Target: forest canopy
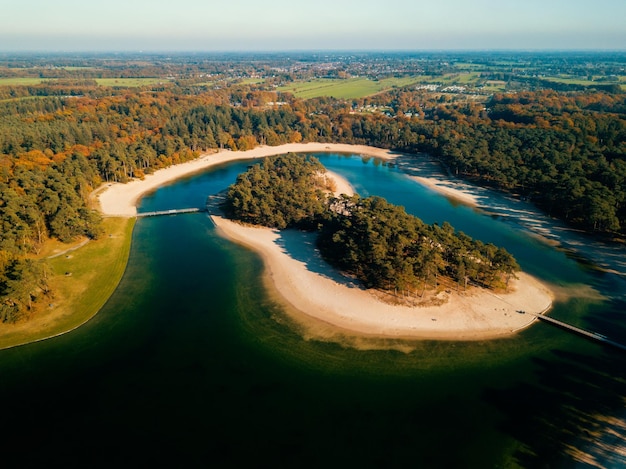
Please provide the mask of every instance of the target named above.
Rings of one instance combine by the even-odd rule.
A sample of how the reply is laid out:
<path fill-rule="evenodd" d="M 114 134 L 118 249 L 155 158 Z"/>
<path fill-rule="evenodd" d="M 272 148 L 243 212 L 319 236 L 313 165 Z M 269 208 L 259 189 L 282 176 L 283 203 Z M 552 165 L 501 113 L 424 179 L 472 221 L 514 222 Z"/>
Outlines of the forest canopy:
<path fill-rule="evenodd" d="M 246 172 L 239 175 L 235 184 L 230 185 L 223 208 L 229 216 L 244 222 L 281 229 L 292 227 L 310 228 L 325 215 L 327 208 L 327 193 L 333 189 L 333 181 L 323 176 L 326 170 L 315 157 L 300 157 L 291 153 L 286 155 L 269 156 L 261 163 L 253 165 Z"/>

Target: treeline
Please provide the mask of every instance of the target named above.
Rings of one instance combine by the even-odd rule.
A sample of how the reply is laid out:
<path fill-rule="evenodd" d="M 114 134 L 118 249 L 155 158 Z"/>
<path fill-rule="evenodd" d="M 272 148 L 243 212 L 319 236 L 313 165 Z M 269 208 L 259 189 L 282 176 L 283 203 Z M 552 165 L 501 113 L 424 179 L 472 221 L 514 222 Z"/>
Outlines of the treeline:
<path fill-rule="evenodd" d="M 486 105 L 466 103 L 452 104 L 434 104 L 417 92 L 401 92 L 375 98 L 381 102 L 390 102 L 394 107 L 397 117 L 372 116 L 368 118 L 351 114 L 342 114 L 335 125 L 335 130 L 344 140 L 386 147 L 408 152 L 427 152 L 438 157 L 453 174 L 526 197 L 550 214 L 586 230 L 624 234 L 626 226 L 626 94 L 612 95 L 600 93 L 585 93 L 567 94 L 546 91 L 534 93 L 528 92 L 494 96 Z M 425 119 L 404 118 L 405 109 L 425 109 Z"/>
<path fill-rule="evenodd" d="M 331 264 L 356 277 L 368 288 L 410 290 L 425 289 L 428 282 L 436 287 L 439 277 L 450 278 L 464 287 L 470 282 L 486 287 L 504 287 L 519 268 L 514 258 L 504 249 L 474 240 L 462 233 L 456 233 L 447 222 L 442 226 L 424 224 L 420 219 L 405 212 L 404 208 L 390 204 L 380 197 L 343 196 L 336 198 L 329 194 L 322 175 L 324 168 L 316 159 L 288 155 L 269 158 L 240 175 L 237 180 L 228 190 L 224 208 L 230 217 L 247 222 L 277 228 L 298 227 L 319 230 L 318 244 L 321 253 Z"/>
<path fill-rule="evenodd" d="M 63 161 L 44 168 L 19 166 L 11 169 L 9 165 L 3 165 L 2 179 L 0 188 L 0 322 L 14 322 L 30 315 L 35 302 L 46 297 L 51 293 L 48 286 L 49 268 L 45 260 L 33 260 L 30 255 L 38 253 L 43 243 L 51 236 L 67 243 L 78 236 L 98 237 L 101 232 L 99 213 L 88 208 L 86 199 L 99 180 L 83 154 L 73 152 Z"/>

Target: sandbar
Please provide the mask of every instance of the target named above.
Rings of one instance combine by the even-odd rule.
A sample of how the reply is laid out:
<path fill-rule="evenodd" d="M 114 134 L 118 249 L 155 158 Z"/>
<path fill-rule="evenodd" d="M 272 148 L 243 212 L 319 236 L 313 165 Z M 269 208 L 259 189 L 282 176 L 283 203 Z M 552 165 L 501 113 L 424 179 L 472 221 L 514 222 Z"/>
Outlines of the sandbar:
<path fill-rule="evenodd" d="M 251 248 L 263 257 L 269 282 L 282 301 L 301 313 L 344 331 L 378 337 L 448 340 L 480 340 L 509 336 L 533 323 L 536 319 L 535 314 L 542 314 L 552 306 L 553 293 L 535 278 L 519 271 L 506 293 L 497 293 L 473 287 L 457 292 L 453 287 L 439 291 L 432 305 L 394 304 L 381 296 L 380 292 L 366 290 L 325 263 L 316 249 L 313 234 L 290 230 L 279 231 L 266 228 L 246 226 L 213 214 L 213 219 L 220 233 L 231 240 Z M 387 159 L 394 159 L 396 154 L 388 150 L 356 145 L 317 143 L 290 144 L 273 147 L 264 146 L 241 152 L 225 151 L 204 155 L 196 160 L 157 171 L 153 174 L 126 184 L 105 185 L 97 193 L 102 213 L 106 216 L 135 217 L 137 202 L 141 196 L 177 179 L 213 166 L 231 161 L 251 159 L 292 152 L 332 152 L 360 154 Z M 468 194 L 430 178 L 417 177 L 420 183 L 427 184 L 433 189 L 468 203 L 475 203 Z M 337 180 L 337 193 L 352 194 L 351 188 L 347 182 L 330 173 Z"/>

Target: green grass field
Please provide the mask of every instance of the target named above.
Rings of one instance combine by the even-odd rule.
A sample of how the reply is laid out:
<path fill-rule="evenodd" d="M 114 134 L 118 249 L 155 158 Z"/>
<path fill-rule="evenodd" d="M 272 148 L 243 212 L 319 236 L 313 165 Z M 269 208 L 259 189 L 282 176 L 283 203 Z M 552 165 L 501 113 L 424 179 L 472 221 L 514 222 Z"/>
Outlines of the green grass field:
<path fill-rule="evenodd" d="M 505 81 L 495 80 L 487 80 L 483 85 L 482 89 L 485 91 L 492 92 L 502 92 L 506 91 L 506 83 Z"/>
<path fill-rule="evenodd" d="M 297 97 L 303 99 L 309 99 L 317 97 L 332 97 L 342 99 L 355 99 L 369 96 L 392 89 L 413 85 L 432 83 L 446 85 L 477 86 L 481 81 L 480 72 L 473 72 L 464 71 L 457 73 L 453 73 L 438 77 L 426 76 L 417 76 L 398 78 L 389 78 L 376 81 L 365 78 L 339 79 L 317 79 L 300 82 L 294 82 L 277 90 L 285 92 L 291 92 Z"/>
<path fill-rule="evenodd" d="M 244 78 L 246 79 L 241 79 L 238 84 L 246 85 L 261 84 L 265 82 L 265 79 L 261 78 Z"/>
<path fill-rule="evenodd" d="M 618 76 L 619 81 L 591 81 L 585 78 L 564 76 L 559 76 L 557 77 L 546 77 L 545 79 L 549 81 L 560 83 L 578 85 L 586 86 L 590 87 L 596 85 L 604 85 L 619 84 L 623 89 L 626 82 L 626 76 Z M 595 80 L 601 77 L 594 77 Z"/>
<path fill-rule="evenodd" d="M 108 87 L 130 88 L 155 85 L 169 83 L 168 79 L 154 77 L 156 78 L 97 78 L 95 80 L 99 86 Z M 58 80 L 51 78 L 31 78 L 23 77 L 21 78 L 0 78 L 0 86 L 23 86 L 38 85 L 47 81 Z M 62 82 L 63 82 L 63 79 L 58 79 Z"/>
<path fill-rule="evenodd" d="M 74 251 L 49 259 L 54 275 L 50 282 L 54 296 L 33 319 L 12 325 L 0 325 L 0 349 L 36 341 L 55 336 L 71 330 L 85 323 L 99 311 L 117 287 L 125 270 L 129 255 L 132 235 L 135 219 L 115 218 L 107 218 L 102 222 L 106 233 L 101 239 L 90 242 Z"/>
<path fill-rule="evenodd" d="M 316 79 L 304 82 L 296 82 L 277 89 L 284 92 L 291 92 L 297 97 L 303 99 L 309 99 L 317 97 L 332 97 L 342 99 L 353 99 L 360 98 L 372 95 L 397 87 L 401 87 L 422 82 L 425 77 L 408 77 L 404 78 L 390 78 L 376 81 L 365 78 L 337 79 Z"/>
<path fill-rule="evenodd" d="M 19 77 L 14 77 L 10 78 L 0 78 L 0 86 L 21 86 L 38 85 L 46 81 L 49 81 L 49 79 L 41 78 Z"/>
<path fill-rule="evenodd" d="M 589 86 L 593 85 L 595 82 L 591 81 L 587 79 L 568 77 L 545 77 L 546 80 L 558 83 L 578 85 Z"/>
<path fill-rule="evenodd" d="M 169 80 L 162 78 L 97 78 L 96 81 L 99 86 L 108 87 L 131 88 L 136 87 L 149 86 L 169 83 Z"/>

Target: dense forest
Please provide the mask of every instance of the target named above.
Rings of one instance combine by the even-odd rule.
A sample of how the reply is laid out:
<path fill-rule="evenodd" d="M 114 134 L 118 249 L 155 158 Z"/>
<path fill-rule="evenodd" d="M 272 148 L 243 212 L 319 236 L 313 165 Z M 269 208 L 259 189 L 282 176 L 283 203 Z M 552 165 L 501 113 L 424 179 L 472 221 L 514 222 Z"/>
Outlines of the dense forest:
<path fill-rule="evenodd" d="M 334 184 L 332 180 L 324 176 L 326 170 L 318 160 L 312 157 L 305 159 L 292 154 L 267 157 L 262 163 L 252 165 L 246 172 L 239 175 L 236 182 L 228 190 L 223 209 L 230 217 L 248 223 L 281 229 L 289 227 L 312 228 L 324 217 L 327 210 L 328 192 L 333 190 Z"/>
<path fill-rule="evenodd" d="M 486 287 L 504 287 L 519 268 L 513 257 L 504 249 L 472 239 L 461 232 L 457 233 L 447 222 L 442 226 L 424 224 L 420 219 L 405 212 L 404 208 L 392 205 L 380 197 L 343 196 L 336 198 L 329 193 L 326 181 L 322 176 L 325 168 L 315 159 L 289 155 L 269 158 L 240 175 L 237 180 L 228 190 L 224 208 L 230 217 L 246 222 L 277 228 L 299 227 L 319 231 L 318 245 L 321 253 L 331 264 L 352 275 L 367 287 L 387 290 L 416 291 L 421 287 L 423 292 L 428 282 L 436 287 L 439 277 L 449 278 L 465 288 L 468 282 Z"/>
<path fill-rule="evenodd" d="M 242 151 L 260 145 L 277 145 L 290 142 L 313 141 L 367 144 L 414 154 L 427 152 L 439 158 L 452 174 L 473 179 L 530 199 L 547 212 L 585 230 L 623 236 L 626 225 L 626 95 L 592 91 L 566 93 L 546 91 L 495 94 L 486 102 L 403 87 L 370 97 L 351 100 L 324 98 L 301 100 L 261 85 L 238 85 L 209 88 L 182 84 L 120 89 L 95 88 L 90 80 L 68 82 L 51 82 L 25 87 L 0 87 L 0 278 L 0 321 L 14 321 L 30 314 L 32 302 L 47 294 L 47 266 L 36 258 L 42 243 L 51 236 L 67 242 L 80 236 L 99 236 L 99 215 L 90 205 L 89 194 L 103 182 L 124 182 L 220 148 Z M 386 112 L 361 112 L 366 107 L 385 106 Z"/>

